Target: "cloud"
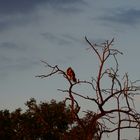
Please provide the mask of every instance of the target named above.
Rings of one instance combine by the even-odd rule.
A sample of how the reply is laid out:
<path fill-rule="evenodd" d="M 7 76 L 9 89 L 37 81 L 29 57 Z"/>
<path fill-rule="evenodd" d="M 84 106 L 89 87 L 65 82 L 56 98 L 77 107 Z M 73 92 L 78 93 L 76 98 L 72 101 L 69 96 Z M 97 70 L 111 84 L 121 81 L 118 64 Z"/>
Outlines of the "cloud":
<path fill-rule="evenodd" d="M 78 39 L 75 35 L 71 34 L 63 34 L 62 37 L 66 39 L 75 43 L 83 43 L 81 39 Z"/>
<path fill-rule="evenodd" d="M 40 1 L 36 0 L 29 0 L 31 1 L 23 0 L 25 1 L 21 0 L 11 0 L 13 1 L 9 0 L 0 0 L 0 13 L 1 15 L 6 14 L 20 13 L 24 13 L 29 11 L 32 10 L 33 7 L 37 5 L 35 4 L 39 4 L 43 2 L 44 1 L 45 3 L 45 0 L 38 0 Z"/>
<path fill-rule="evenodd" d="M 62 34 L 61 33 L 59 34 L 55 33 L 57 34 L 54 34 L 50 32 L 45 32 L 40 34 L 42 35 L 40 36 L 44 36 L 42 37 L 44 38 L 52 44 L 54 43 L 54 44 L 58 46 L 71 47 L 73 46 L 74 47 L 83 45 L 85 43 L 84 36 L 83 39 L 80 38 L 74 34 L 70 33 L 66 33 Z"/>
<path fill-rule="evenodd" d="M 33 9 L 40 5 L 44 5 L 44 4 L 48 5 L 52 7 L 60 7 L 64 5 L 71 5 L 80 4 L 84 4 L 84 1 L 82 0 L 0 0 L 0 15 L 7 14 L 5 15 L 10 14 L 10 15 L 12 14 L 23 13 L 27 13 L 33 11 Z"/>
<path fill-rule="evenodd" d="M 109 23 L 114 23 L 126 25 L 132 26 L 136 25 L 140 23 L 140 10 L 138 9 L 122 9 L 118 8 L 114 10 L 112 11 L 111 11 L 105 15 L 102 16 L 96 19 L 98 19 L 104 21 L 106 24 L 106 22 Z"/>
<path fill-rule="evenodd" d="M 66 13 L 64 12 L 69 13 L 78 13 L 83 11 L 81 7 L 83 5 L 87 5 L 86 1 L 85 3 L 84 0 L 52 0 L 54 1 L 50 0 L 47 2 L 47 6 L 49 6 L 56 10 L 57 11 L 58 11 L 62 13 Z"/>
<path fill-rule="evenodd" d="M 0 22 L 0 31 L 8 30 L 9 28 L 15 26 L 13 27 L 20 25 L 25 25 L 30 21 L 32 21 L 33 16 L 30 14 L 34 12 L 37 5 L 40 5 L 46 2 L 46 0 L 0 0 L 0 17 L 1 15 Z"/>
<path fill-rule="evenodd" d="M 48 16 L 46 13 L 48 11 L 52 14 L 53 14 L 52 10 L 60 12 L 58 13 L 65 12 L 63 13 L 68 12 L 66 14 L 69 12 L 76 12 L 80 9 L 82 4 L 85 4 L 83 0 L 0 0 L 0 17 L 1 15 L 0 24 L 0 31 L 4 31 L 4 35 L 7 36 L 3 39 L 6 40 L 6 41 L 1 41 L 0 44 L 0 73 L 5 73 L 5 75 L 10 74 L 12 70 L 13 71 L 17 71 L 26 69 L 30 69 L 32 66 L 36 66 L 40 57 L 40 55 L 42 55 L 41 49 L 35 48 L 31 40 L 28 44 L 28 38 L 33 38 L 29 35 L 32 34 L 33 37 L 34 35 L 34 29 L 36 32 L 36 28 L 33 26 L 36 21 L 37 21 L 36 16 L 42 17 L 42 15 L 44 19 L 44 14 Z M 77 40 L 73 37 L 69 35 L 66 36 L 57 34 L 53 34 L 48 32 L 45 32 L 41 34 L 45 39 L 54 44 L 60 46 L 69 46 L 72 44 L 75 39 L 75 41 Z M 20 38 L 20 33 L 22 37 L 23 35 L 22 30 L 26 30 L 26 25 L 31 22 L 31 26 L 27 27 L 31 27 L 29 33 L 30 33 L 28 36 L 28 30 L 25 36 L 27 35 L 27 37 L 23 37 L 23 39 L 21 43 Z M 20 24 L 24 28 L 18 28 Z M 11 41 L 7 41 L 8 40 L 13 40 L 13 42 Z M 29 49 L 28 46 L 30 43 L 30 47 Z M 41 9 L 43 11 L 37 11 Z M 18 41 L 18 36 L 16 35 L 19 35 L 19 39 Z M 10 27 L 10 29 L 15 29 L 13 30 L 9 30 Z M 24 45 L 23 42 L 25 42 L 25 47 Z M 36 52 L 39 50 L 41 52 Z M 2 37 L 3 33 L 1 32 Z M 56 16 L 54 13 L 54 17 Z M 33 29 L 33 34 L 32 32 Z"/>
<path fill-rule="evenodd" d="M 29 52 L 30 55 L 27 54 L 28 51 L 26 47 L 24 46 L 22 46 L 16 43 L 8 41 L 7 42 L 5 41 L 6 42 L 1 42 L 0 45 L 0 76 L 4 75 L 4 77 L 5 77 L 12 73 L 13 72 L 21 71 L 26 70 L 32 68 L 32 67 L 37 65 L 38 60 L 36 59 L 34 55 L 33 55 Z"/>
<path fill-rule="evenodd" d="M 43 16 L 39 14 L 41 13 L 39 12 L 37 11 L 42 10 L 44 11 L 44 12 L 40 14 L 44 14 L 49 11 L 52 10 L 56 12 L 57 13 L 69 13 L 67 14 L 73 13 L 77 13 L 82 11 L 81 6 L 87 4 L 82 0 L 0 0 L 0 17 L 1 15 L 0 24 L 0 31 L 4 31 L 10 29 L 8 28 L 15 27 L 20 25 L 24 26 L 34 21 L 35 22 L 39 20 Z M 52 11 L 50 12 L 53 13 Z"/>
<path fill-rule="evenodd" d="M 12 55 L 10 56 L 11 55 L 7 56 L 1 55 L 0 58 L 0 77 L 6 78 L 8 75 L 12 75 L 14 73 L 21 72 L 23 71 L 32 69 L 32 68 L 37 66 L 38 64 L 39 66 L 39 61 L 33 58 L 29 57 L 25 58 L 27 57 L 22 56 L 17 58 L 13 58 Z M 16 55 L 15 53 L 14 55 Z"/>
<path fill-rule="evenodd" d="M 46 39 L 52 43 L 54 43 L 61 46 L 64 45 L 71 45 L 72 44 L 72 40 L 67 39 L 60 35 L 58 35 L 48 32 L 44 32 L 46 33 L 41 33 L 42 36 Z"/>
<path fill-rule="evenodd" d="M 34 15 L 30 14 L 27 15 L 23 14 L 15 14 L 11 15 L 0 15 L 1 16 L 0 23 L 0 31 L 6 31 L 10 29 L 12 27 L 18 27 L 22 25 L 23 26 L 25 26 L 35 20 L 35 19 Z"/>
<path fill-rule="evenodd" d="M 20 58 L 16 60 L 13 60 L 9 57 L 0 56 L 0 76 L 2 79 L 0 81 L 7 78 L 9 75 L 16 74 L 18 72 L 22 72 L 28 70 L 30 70 L 40 64 L 38 63 L 40 62 L 35 61 L 35 60 L 23 57 Z"/>
<path fill-rule="evenodd" d="M 26 48 L 23 48 L 15 43 L 11 42 L 7 42 L 9 41 L 5 42 L 1 42 L 0 45 L 0 50 L 2 51 L 6 50 L 4 51 L 8 51 L 11 50 L 9 51 L 14 50 L 19 51 L 20 50 L 24 50 Z"/>

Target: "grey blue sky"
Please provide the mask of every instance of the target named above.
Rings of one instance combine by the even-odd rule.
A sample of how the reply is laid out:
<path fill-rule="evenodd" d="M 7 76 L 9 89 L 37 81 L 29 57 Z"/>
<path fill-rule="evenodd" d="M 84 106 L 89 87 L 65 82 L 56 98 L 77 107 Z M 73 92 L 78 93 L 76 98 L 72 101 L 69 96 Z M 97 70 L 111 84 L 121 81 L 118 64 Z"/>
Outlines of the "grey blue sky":
<path fill-rule="evenodd" d="M 125 54 L 119 58 L 120 66 L 120 70 L 122 73 L 128 72 L 132 80 L 140 79 L 140 66 L 139 62 L 140 58 L 140 0 L 63 0 L 0 0 L 0 109 L 10 109 L 12 110 L 18 107 L 24 108 L 24 104 L 29 98 L 33 97 L 39 101 L 48 101 L 52 99 L 63 100 L 66 95 L 57 91 L 57 89 L 67 86 L 63 78 L 55 77 L 47 79 L 43 79 L 35 78 L 36 75 L 41 74 L 45 74 L 49 71 L 39 60 L 45 60 L 53 65 L 57 64 L 60 68 L 65 70 L 67 67 L 72 66 L 76 72 L 77 77 L 80 79 L 88 80 L 96 73 L 98 66 L 97 60 L 91 52 L 86 50 L 88 46 L 83 37 L 86 36 L 92 41 L 98 42 L 115 37 L 115 47 Z M 139 102 L 137 102 L 138 106 Z"/>
<path fill-rule="evenodd" d="M 39 60 L 46 60 L 51 64 L 60 66 L 60 68 L 65 69 L 70 65 L 74 68 L 79 79 L 83 79 L 88 80 L 96 71 L 98 67 L 96 60 L 92 53 L 86 50 L 88 46 L 83 38 L 86 36 L 92 41 L 98 42 L 115 37 L 115 47 L 124 52 L 123 56 L 119 57 L 120 67 L 120 71 L 129 73 L 131 80 L 140 79 L 140 67 L 139 63 L 140 57 L 140 48 L 139 44 L 140 38 L 140 0 L 105 0 L 31 0 L 0 0 L 0 105 L 1 109 L 14 109 L 18 107 L 23 107 L 25 102 L 30 98 L 33 97 L 40 101 L 55 99 L 61 100 L 65 98 L 65 94 L 57 92 L 57 88 L 62 88 L 65 84 L 62 78 L 49 78 L 48 80 L 44 79 L 35 78 L 35 75 L 47 73 L 47 70 Z"/>

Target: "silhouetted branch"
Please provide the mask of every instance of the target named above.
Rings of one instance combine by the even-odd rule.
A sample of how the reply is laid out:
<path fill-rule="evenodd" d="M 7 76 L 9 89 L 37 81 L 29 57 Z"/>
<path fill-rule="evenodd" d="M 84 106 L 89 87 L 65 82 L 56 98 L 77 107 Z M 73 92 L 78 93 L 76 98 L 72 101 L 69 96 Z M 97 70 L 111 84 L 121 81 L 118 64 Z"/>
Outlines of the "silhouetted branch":
<path fill-rule="evenodd" d="M 72 118 L 76 120 L 77 122 L 81 127 L 85 133 L 86 138 L 84 139 L 87 140 L 92 140 L 95 129 L 98 125 L 98 132 L 96 132 L 98 136 L 98 140 L 101 140 L 103 134 L 106 133 L 111 133 L 117 130 L 118 140 L 120 140 L 121 136 L 121 130 L 129 128 L 138 129 L 139 129 L 139 133 L 140 131 L 140 115 L 134 108 L 134 100 L 133 96 L 135 95 L 139 95 L 140 93 L 140 86 L 137 86 L 137 84 L 140 80 L 137 80 L 133 82 L 130 82 L 127 72 L 122 79 L 118 74 L 119 70 L 119 64 L 117 59 L 117 55 L 120 54 L 124 54 L 118 50 L 113 48 L 114 37 L 111 41 L 108 40 L 101 44 L 97 44 L 95 43 L 93 44 L 85 37 L 86 42 L 88 43 L 92 51 L 96 54 L 99 61 L 99 68 L 97 74 L 97 78 L 92 78 L 91 82 L 84 80 L 76 80 L 75 82 L 71 81 L 65 71 L 60 69 L 57 65 L 53 66 L 49 65 L 46 61 L 42 61 L 45 65 L 51 69 L 51 72 L 46 75 L 39 75 L 35 77 L 45 78 L 56 74 L 60 74 L 69 82 L 69 86 L 67 90 L 62 89 L 58 89 L 59 91 L 64 92 L 68 94 L 68 98 L 71 102 L 70 105 L 72 114 Z M 75 96 L 77 96 L 83 99 L 95 102 L 98 108 L 98 112 L 91 111 L 87 111 L 86 113 L 89 119 L 87 123 L 87 124 L 80 118 L 78 114 L 81 108 L 75 98 Z M 73 89 L 79 85 L 81 86 L 86 84 L 90 86 L 95 97 L 85 96 L 87 94 L 84 94 L 80 93 Z M 105 64 L 107 63 L 109 58 L 111 58 L 116 66 L 113 65 L 113 67 L 109 67 L 109 66 Z M 109 83 L 107 88 L 103 88 L 102 83 L 105 78 L 107 79 L 104 81 Z M 107 104 L 113 102 L 111 101 L 114 101 L 114 106 L 107 109 L 106 106 Z M 113 126 L 113 128 L 107 124 L 109 123 Z M 77 112 L 74 110 L 78 109 L 78 111 Z M 140 133 L 139 134 L 139 140 L 140 138 Z M 112 83 L 107 82 L 109 81 Z"/>

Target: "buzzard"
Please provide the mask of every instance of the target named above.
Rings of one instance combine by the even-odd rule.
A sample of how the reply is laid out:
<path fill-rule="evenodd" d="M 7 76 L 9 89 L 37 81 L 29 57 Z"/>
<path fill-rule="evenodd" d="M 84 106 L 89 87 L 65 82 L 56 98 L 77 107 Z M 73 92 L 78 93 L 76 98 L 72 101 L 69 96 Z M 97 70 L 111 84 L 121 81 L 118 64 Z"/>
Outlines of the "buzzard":
<path fill-rule="evenodd" d="M 76 82 L 77 81 L 75 75 L 75 74 L 72 68 L 70 67 L 69 67 L 66 72 L 67 75 L 69 79 L 70 80 L 74 82 Z"/>

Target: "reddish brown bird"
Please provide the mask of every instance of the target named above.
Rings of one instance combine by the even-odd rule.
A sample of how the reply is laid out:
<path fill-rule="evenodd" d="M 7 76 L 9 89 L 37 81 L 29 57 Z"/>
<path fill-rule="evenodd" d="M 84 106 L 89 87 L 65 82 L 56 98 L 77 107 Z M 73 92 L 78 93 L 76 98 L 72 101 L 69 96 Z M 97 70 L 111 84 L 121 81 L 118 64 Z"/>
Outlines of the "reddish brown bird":
<path fill-rule="evenodd" d="M 70 67 L 69 67 L 66 72 L 67 75 L 69 79 L 70 80 L 74 82 L 78 81 L 77 80 L 75 76 L 75 74 L 72 68 Z"/>

